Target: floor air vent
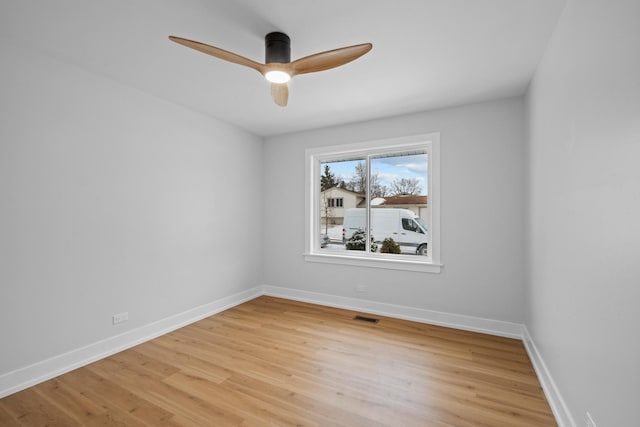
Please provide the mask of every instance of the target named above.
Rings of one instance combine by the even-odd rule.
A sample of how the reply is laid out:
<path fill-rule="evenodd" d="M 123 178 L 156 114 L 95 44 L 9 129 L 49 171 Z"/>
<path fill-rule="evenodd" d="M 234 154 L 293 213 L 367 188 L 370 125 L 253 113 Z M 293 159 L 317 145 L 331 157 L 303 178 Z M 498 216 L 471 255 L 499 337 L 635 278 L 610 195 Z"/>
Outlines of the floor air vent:
<path fill-rule="evenodd" d="M 355 320 L 377 324 L 379 321 L 379 319 L 363 316 L 357 315 L 352 319 Z"/>

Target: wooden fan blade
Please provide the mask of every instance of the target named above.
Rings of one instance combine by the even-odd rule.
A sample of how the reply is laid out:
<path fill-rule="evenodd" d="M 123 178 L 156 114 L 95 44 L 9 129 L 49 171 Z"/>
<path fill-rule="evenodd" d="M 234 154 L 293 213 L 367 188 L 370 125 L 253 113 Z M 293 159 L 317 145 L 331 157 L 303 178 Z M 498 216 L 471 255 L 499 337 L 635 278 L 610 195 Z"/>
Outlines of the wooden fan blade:
<path fill-rule="evenodd" d="M 278 106 L 284 107 L 287 105 L 289 92 L 287 83 L 278 84 L 273 82 L 271 85 L 271 94 L 273 99 Z"/>
<path fill-rule="evenodd" d="M 226 61 L 249 67 L 256 70 L 262 74 L 264 70 L 264 64 L 259 63 L 237 54 L 209 45 L 196 41 L 174 36 L 169 36 L 170 40 L 177 43 L 204 53 Z"/>
<path fill-rule="evenodd" d="M 291 76 L 301 74 L 321 71 L 326 70 L 340 66 L 352 61 L 369 52 L 372 48 L 372 43 L 364 43 L 366 44 L 355 45 L 314 54 L 297 60 L 288 64 L 291 71 Z"/>

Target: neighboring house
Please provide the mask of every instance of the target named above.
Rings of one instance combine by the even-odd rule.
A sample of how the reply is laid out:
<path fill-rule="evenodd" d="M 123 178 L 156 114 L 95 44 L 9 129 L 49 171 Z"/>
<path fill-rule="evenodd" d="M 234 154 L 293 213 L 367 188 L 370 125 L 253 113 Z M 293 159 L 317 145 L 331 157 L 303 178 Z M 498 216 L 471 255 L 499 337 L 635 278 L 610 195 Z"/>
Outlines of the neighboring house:
<path fill-rule="evenodd" d="M 363 209 L 366 205 L 366 200 L 364 194 L 355 192 L 342 188 L 335 187 L 328 190 L 321 192 L 320 198 L 321 220 L 321 224 L 339 225 L 343 224 L 345 209 L 358 207 Z M 398 196 L 389 196 L 374 198 L 371 202 L 373 208 L 404 208 L 412 211 L 425 220 L 428 218 L 428 204 L 426 195 L 419 196 L 413 195 L 400 195 Z"/>
<path fill-rule="evenodd" d="M 426 220 L 428 217 L 428 196 L 424 195 L 400 195 L 396 196 L 386 196 L 372 199 L 371 204 L 373 208 L 401 208 L 411 210 L 421 218 Z M 363 200 L 356 206 L 364 208 L 367 202 Z"/>
<path fill-rule="evenodd" d="M 364 194 L 337 187 L 332 188 L 321 192 L 320 196 L 321 224 L 332 224 L 339 225 L 343 224 L 345 209 L 358 207 L 358 205 L 365 201 L 365 196 Z"/>

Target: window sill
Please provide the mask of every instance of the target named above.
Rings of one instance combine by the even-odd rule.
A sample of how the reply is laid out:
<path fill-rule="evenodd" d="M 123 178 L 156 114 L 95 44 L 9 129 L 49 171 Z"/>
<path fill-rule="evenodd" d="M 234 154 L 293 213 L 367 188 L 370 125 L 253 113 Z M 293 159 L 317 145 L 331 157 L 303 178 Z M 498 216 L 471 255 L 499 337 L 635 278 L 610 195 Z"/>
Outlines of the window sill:
<path fill-rule="evenodd" d="M 303 254 L 306 262 L 311 262 L 358 266 L 360 267 L 377 268 L 429 273 L 440 273 L 441 269 L 443 265 L 438 263 L 419 261 L 415 261 L 407 259 L 392 259 L 384 257 L 363 256 L 351 255 L 347 256 L 343 255 L 308 253 Z"/>

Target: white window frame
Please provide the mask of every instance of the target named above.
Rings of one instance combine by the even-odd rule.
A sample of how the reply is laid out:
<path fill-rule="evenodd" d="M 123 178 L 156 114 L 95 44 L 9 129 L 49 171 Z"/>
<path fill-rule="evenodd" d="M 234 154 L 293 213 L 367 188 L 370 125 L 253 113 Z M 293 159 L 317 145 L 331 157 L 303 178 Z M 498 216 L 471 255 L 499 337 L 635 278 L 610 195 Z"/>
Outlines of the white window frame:
<path fill-rule="evenodd" d="M 305 154 L 305 195 L 306 199 L 305 216 L 305 248 L 304 257 L 306 261 L 325 263 L 432 273 L 439 273 L 442 267 L 440 249 L 440 133 L 430 133 L 404 137 L 306 149 Z M 430 220 L 430 234 L 431 258 L 350 251 L 346 254 L 324 251 L 320 247 L 319 235 L 320 223 L 320 163 L 334 161 L 347 157 L 366 156 L 375 151 L 375 154 L 393 153 L 413 149 L 425 149 L 428 153 L 428 200 Z"/>

